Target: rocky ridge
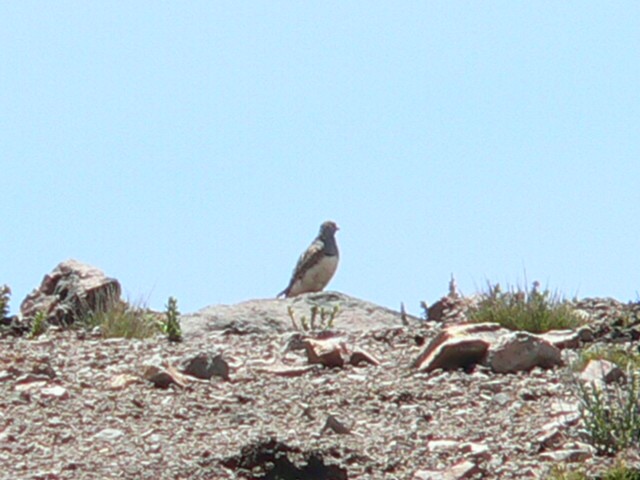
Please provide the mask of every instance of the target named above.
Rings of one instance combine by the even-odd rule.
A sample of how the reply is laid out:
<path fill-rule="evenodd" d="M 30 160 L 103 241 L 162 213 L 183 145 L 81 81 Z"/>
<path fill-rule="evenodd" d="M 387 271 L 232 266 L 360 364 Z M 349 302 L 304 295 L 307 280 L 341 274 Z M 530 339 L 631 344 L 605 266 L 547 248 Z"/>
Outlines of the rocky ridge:
<path fill-rule="evenodd" d="M 533 339 L 555 358 L 551 364 L 529 365 L 510 373 L 498 373 L 487 352 L 498 349 L 506 332 L 496 337 L 486 332 L 472 361 L 455 362 L 422 369 L 427 358 L 449 340 L 467 339 L 464 300 L 451 295 L 442 300 L 445 321 L 425 321 L 335 292 L 327 292 L 283 300 L 256 300 L 233 306 L 215 306 L 181 317 L 185 339 L 182 343 L 171 343 L 161 336 L 148 340 L 101 339 L 99 334 L 53 326 L 38 339 L 8 336 L 0 338 L 0 479 L 218 479 L 249 478 L 385 479 L 542 478 L 557 463 L 577 463 L 595 474 L 614 461 L 597 455 L 584 436 L 576 392 L 578 376 L 570 369 L 579 349 L 592 342 L 618 343 L 637 349 L 636 326 L 638 306 L 605 299 L 582 300 L 574 305 L 589 321 L 589 334 L 568 331 L 563 337 Z M 303 332 L 294 329 L 290 315 L 299 320 L 314 305 L 331 311 L 338 305 L 333 327 L 327 332 Z M 596 368 L 595 378 L 616 375 L 601 365 Z"/>

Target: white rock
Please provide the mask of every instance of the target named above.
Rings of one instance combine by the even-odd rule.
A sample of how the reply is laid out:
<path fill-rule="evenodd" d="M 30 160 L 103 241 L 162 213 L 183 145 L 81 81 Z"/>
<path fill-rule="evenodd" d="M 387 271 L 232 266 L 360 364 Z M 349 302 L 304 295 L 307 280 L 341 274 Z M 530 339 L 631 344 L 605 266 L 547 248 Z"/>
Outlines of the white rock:
<path fill-rule="evenodd" d="M 54 386 L 50 387 L 42 388 L 41 392 L 44 397 L 55 398 L 64 400 L 69 398 L 69 393 L 64 387 L 60 386 Z"/>
<path fill-rule="evenodd" d="M 94 435 L 94 438 L 100 440 L 110 442 L 114 441 L 123 436 L 125 434 L 122 430 L 110 428 L 106 428 Z"/>

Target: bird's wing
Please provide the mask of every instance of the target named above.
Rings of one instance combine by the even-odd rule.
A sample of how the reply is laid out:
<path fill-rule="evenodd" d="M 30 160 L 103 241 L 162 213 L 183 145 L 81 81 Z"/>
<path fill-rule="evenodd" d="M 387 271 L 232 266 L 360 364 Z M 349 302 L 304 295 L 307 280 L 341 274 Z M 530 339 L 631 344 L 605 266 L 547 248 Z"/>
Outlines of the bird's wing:
<path fill-rule="evenodd" d="M 292 273 L 291 279 L 287 288 L 278 294 L 278 297 L 285 295 L 286 296 L 296 281 L 302 278 L 306 272 L 322 258 L 324 254 L 324 243 L 318 239 L 314 241 L 300 257 Z"/>
<path fill-rule="evenodd" d="M 305 273 L 323 257 L 324 253 L 324 243 L 320 240 L 315 240 L 309 247 L 300 257 L 292 274 L 291 285 L 294 281 L 303 277 Z"/>

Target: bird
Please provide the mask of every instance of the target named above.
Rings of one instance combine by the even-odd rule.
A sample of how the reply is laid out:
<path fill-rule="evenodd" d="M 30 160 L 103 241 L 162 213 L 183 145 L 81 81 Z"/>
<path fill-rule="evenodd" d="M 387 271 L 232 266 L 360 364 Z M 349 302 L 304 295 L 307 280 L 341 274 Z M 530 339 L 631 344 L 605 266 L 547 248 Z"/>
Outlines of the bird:
<path fill-rule="evenodd" d="M 287 298 L 310 292 L 317 292 L 323 290 L 332 278 L 337 268 L 339 259 L 339 252 L 335 237 L 335 233 L 340 229 L 334 221 L 326 221 L 321 224 L 317 237 L 300 257 L 293 271 L 289 284 L 276 298 L 283 296 Z"/>

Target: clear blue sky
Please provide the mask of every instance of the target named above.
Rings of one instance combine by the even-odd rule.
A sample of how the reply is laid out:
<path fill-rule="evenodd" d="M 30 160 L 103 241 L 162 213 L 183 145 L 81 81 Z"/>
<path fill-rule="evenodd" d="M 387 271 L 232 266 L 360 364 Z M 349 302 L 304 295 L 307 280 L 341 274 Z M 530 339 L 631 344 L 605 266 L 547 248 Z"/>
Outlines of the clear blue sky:
<path fill-rule="evenodd" d="M 57 263 L 71 257 L 90 263 L 119 279 L 130 299 L 146 298 L 150 307 L 161 308 L 171 294 L 185 313 L 210 305 L 272 296 L 284 288 L 299 254 L 312 241 L 322 220 L 333 219 L 342 227 L 337 236 L 343 259 L 330 288 L 397 309 L 402 300 L 410 312 L 418 312 L 420 300 L 434 301 L 445 293 L 452 272 L 466 295 L 483 288 L 487 279 L 512 284 L 535 279 L 570 296 L 612 296 L 625 301 L 639 299 L 640 276 L 640 2 L 494 2 L 100 1 L 22 1 L 0 2 L 0 159 L 2 183 L 0 281 L 13 287 L 12 311 Z"/>

